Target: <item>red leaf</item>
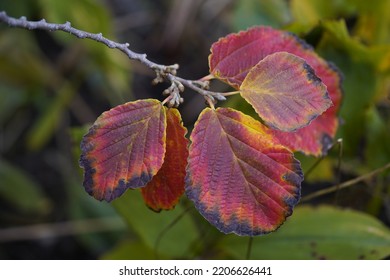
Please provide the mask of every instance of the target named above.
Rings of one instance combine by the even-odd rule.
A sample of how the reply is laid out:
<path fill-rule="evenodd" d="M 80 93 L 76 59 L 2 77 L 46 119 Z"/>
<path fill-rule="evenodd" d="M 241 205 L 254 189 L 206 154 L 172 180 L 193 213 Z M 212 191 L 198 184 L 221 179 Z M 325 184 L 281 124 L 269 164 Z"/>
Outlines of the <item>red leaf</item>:
<path fill-rule="evenodd" d="M 311 124 L 295 132 L 286 132 L 273 130 L 272 133 L 278 138 L 280 143 L 294 151 L 299 151 L 304 153 L 307 155 L 321 156 L 326 154 L 329 149 L 332 145 L 333 139 L 336 134 L 339 123 L 338 112 L 341 102 L 342 94 L 341 85 L 342 81 L 342 77 L 337 70 L 329 64 L 317 65 L 317 70 L 318 75 L 326 85 L 332 101 L 334 105 L 310 123 Z"/>
<path fill-rule="evenodd" d="M 278 144 L 265 126 L 247 115 L 229 108 L 219 108 L 215 111 L 207 108 L 201 113 L 192 133 L 186 180 L 186 194 L 194 203 L 199 212 L 212 224 L 224 233 L 229 233 L 233 232 L 239 235 L 258 235 L 268 233 L 277 229 L 291 213 L 300 196 L 300 185 L 303 179 L 303 175 L 299 163 L 288 149 Z"/>
<path fill-rule="evenodd" d="M 110 201 L 124 193 L 126 189 L 143 187 L 148 183 L 161 167 L 165 153 L 166 121 L 165 111 L 159 100 L 147 99 L 123 104 L 103 113 L 96 121 L 82 140 L 81 147 L 82 153 L 80 159 L 80 166 L 84 168 L 84 186 L 87 192 L 99 200 Z"/>
<path fill-rule="evenodd" d="M 273 29 L 269 27 L 258 26 L 236 34 L 231 34 L 221 39 L 212 45 L 211 49 L 211 53 L 209 57 L 210 71 L 215 77 L 225 81 L 237 89 L 238 89 L 248 73 L 250 69 L 267 56 L 273 53 L 278 52 L 285 51 L 303 58 L 314 69 L 315 73 L 327 87 L 328 92 L 333 105 L 327 111 L 311 122 L 309 126 L 303 128 L 293 133 L 277 131 L 273 132 L 283 144 L 295 151 L 301 151 L 307 154 L 318 155 L 325 154 L 329 148 L 336 133 L 338 125 L 337 113 L 339 109 L 342 96 L 341 84 L 342 80 L 341 74 L 335 66 L 327 62 L 316 54 L 312 47 L 294 35 L 287 32 Z"/>
<path fill-rule="evenodd" d="M 255 110 L 266 124 L 274 128 L 285 131 L 293 131 L 307 125 L 315 118 L 324 112 L 332 104 L 327 92 L 326 87 L 314 73 L 313 69 L 301 58 L 286 52 L 278 52 L 267 56 L 263 59 L 250 70 L 240 87 L 240 92 L 243 98 L 254 107 Z"/>
<path fill-rule="evenodd" d="M 181 116 L 177 109 L 172 108 L 170 109 L 166 109 L 167 120 L 166 145 L 166 152 L 163 164 L 161 168 L 149 183 L 143 188 L 141 190 L 143 197 L 146 203 L 152 210 L 157 211 L 173 209 L 184 192 L 184 186 L 185 168 L 187 164 L 188 152 L 188 141 L 185 137 L 187 130 L 182 124 Z"/>

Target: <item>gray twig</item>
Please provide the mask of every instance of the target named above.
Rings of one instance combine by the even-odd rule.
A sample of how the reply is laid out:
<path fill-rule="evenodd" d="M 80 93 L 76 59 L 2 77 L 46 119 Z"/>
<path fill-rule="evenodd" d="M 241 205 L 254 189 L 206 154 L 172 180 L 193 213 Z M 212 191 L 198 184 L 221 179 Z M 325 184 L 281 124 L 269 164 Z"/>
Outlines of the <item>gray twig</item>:
<path fill-rule="evenodd" d="M 176 74 L 179 67 L 179 64 L 167 65 L 158 64 L 147 59 L 147 55 L 143 53 L 137 53 L 129 49 L 129 43 L 118 43 L 103 36 L 102 33 L 90 33 L 72 27 L 70 21 L 63 24 L 48 23 L 45 19 L 38 21 L 30 21 L 25 18 L 27 17 L 14 18 L 7 15 L 5 11 L 0 11 L 0 20 L 12 27 L 17 27 L 31 30 L 36 29 L 51 31 L 63 31 L 71 34 L 81 39 L 87 38 L 104 44 L 110 48 L 119 50 L 128 56 L 129 59 L 138 61 L 154 71 L 156 72 L 156 77 L 152 82 L 156 84 L 167 80 L 171 85 L 164 93 L 170 95 L 163 101 L 170 106 L 177 107 L 183 100 L 180 95 L 184 90 L 184 87 L 189 88 L 198 93 L 204 96 L 206 100 L 216 102 L 216 100 L 227 100 L 223 94 L 223 93 L 208 91 L 208 82 L 188 80 L 177 76 Z"/>

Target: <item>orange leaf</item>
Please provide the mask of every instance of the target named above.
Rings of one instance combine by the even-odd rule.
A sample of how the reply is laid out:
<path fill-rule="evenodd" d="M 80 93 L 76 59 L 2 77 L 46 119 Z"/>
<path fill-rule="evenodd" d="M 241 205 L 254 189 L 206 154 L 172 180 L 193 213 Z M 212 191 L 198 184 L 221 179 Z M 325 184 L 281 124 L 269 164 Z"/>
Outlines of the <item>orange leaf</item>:
<path fill-rule="evenodd" d="M 153 178 L 141 191 L 146 204 L 154 211 L 168 210 L 173 209 L 184 192 L 184 186 L 185 168 L 187 164 L 188 150 L 188 141 L 185 137 L 187 130 L 182 124 L 181 116 L 178 110 L 174 108 L 166 109 L 165 108 L 167 117 L 166 151 L 163 165 L 156 175 Z"/>

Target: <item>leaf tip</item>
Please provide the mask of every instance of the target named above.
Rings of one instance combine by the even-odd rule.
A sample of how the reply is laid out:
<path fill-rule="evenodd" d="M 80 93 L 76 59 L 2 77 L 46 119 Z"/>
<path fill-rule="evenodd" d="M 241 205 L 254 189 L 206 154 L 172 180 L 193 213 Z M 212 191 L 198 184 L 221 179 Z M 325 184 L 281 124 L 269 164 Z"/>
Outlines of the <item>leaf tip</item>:
<path fill-rule="evenodd" d="M 322 83 L 322 80 L 315 74 L 315 70 L 306 62 L 304 62 L 303 65 L 303 67 L 306 73 L 306 75 L 309 81 L 313 82 L 314 84 L 318 85 Z"/>

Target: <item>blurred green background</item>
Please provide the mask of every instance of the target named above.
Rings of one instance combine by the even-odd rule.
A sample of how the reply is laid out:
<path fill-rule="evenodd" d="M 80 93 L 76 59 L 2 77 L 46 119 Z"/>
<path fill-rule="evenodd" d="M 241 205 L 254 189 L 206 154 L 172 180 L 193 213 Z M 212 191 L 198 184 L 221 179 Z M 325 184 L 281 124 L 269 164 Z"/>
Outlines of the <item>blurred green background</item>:
<path fill-rule="evenodd" d="M 25 16 L 31 20 L 45 19 L 57 23 L 71 22 L 74 27 L 91 32 L 101 32 L 107 37 L 120 42 L 129 42 L 131 50 L 147 53 L 150 60 L 163 64 L 180 63 L 179 76 L 196 80 L 208 74 L 207 59 L 210 45 L 221 36 L 256 25 L 267 25 L 291 31 L 308 41 L 326 59 L 334 62 L 344 74 L 344 98 L 340 114 L 341 124 L 337 137 L 343 139 L 342 156 L 337 145 L 306 176 L 302 189 L 303 199 L 287 222 L 276 233 L 253 238 L 250 257 L 256 259 L 384 259 L 390 256 L 390 0 L 249 0 L 243 1 L 221 0 L 166 1 L 138 0 L 70 0 L 66 1 L 44 0 L 1 0 L 0 9 L 15 17 Z M 95 201 L 82 188 L 82 170 L 78 167 L 79 145 L 82 136 L 100 113 L 116 105 L 141 98 L 162 98 L 161 93 L 168 84 L 152 86 L 153 72 L 117 51 L 91 40 L 81 40 L 62 32 L 31 31 L 12 28 L 0 23 L 0 259 L 244 259 L 247 255 L 250 238 L 221 234 L 204 220 L 184 197 L 173 211 L 156 214 L 146 207 L 138 191 L 129 191 L 111 204 Z M 202 98 L 187 90 L 184 94 L 185 102 L 180 108 L 185 125 L 190 128 L 205 105 Z M 357 178 L 362 179 L 347 188 L 321 196 L 315 193 L 335 185 L 340 177 L 342 182 Z M 298 155 L 306 173 L 318 159 Z M 245 108 L 240 98 L 231 98 L 227 104 L 236 108 Z M 213 90 L 229 90 L 226 86 L 215 82 Z"/>

